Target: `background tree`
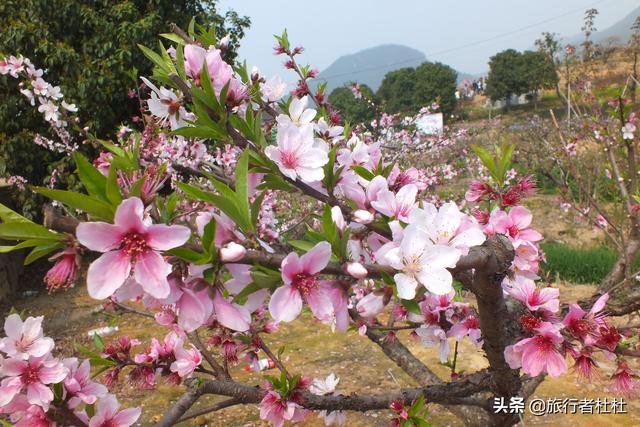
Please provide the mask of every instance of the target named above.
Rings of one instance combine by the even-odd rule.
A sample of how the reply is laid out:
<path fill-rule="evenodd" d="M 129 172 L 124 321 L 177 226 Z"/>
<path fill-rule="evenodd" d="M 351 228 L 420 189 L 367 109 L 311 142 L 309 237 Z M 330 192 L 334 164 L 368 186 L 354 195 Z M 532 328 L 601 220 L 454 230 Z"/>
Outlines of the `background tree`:
<path fill-rule="evenodd" d="M 592 57 L 593 49 L 593 43 L 590 38 L 593 32 L 597 31 L 597 28 L 595 26 L 595 17 L 599 14 L 598 10 L 594 8 L 589 8 L 585 13 L 584 19 L 584 23 L 581 29 L 584 33 L 585 39 L 582 44 L 584 51 L 583 56 L 585 61 Z"/>
<path fill-rule="evenodd" d="M 376 94 L 383 104 L 383 109 L 389 113 L 396 113 L 402 111 L 409 111 L 414 109 L 413 91 L 415 82 L 415 72 L 414 68 L 409 67 L 393 71 L 386 74 Z"/>
<path fill-rule="evenodd" d="M 374 110 L 370 108 L 365 100 L 355 98 L 350 86 L 345 86 L 334 89 L 330 94 L 328 98 L 329 103 L 339 110 L 345 120 L 352 124 L 369 123 L 374 119 Z M 362 84 L 359 89 L 365 99 L 375 99 L 375 93 L 366 85 Z"/>
<path fill-rule="evenodd" d="M 429 105 L 433 102 L 438 102 L 441 107 L 441 111 L 447 116 L 454 110 L 456 102 L 455 96 L 457 73 L 450 67 L 440 63 L 425 62 L 416 68 L 405 68 L 393 71 L 386 75 L 377 93 L 378 98 L 382 101 L 384 110 L 389 113 L 406 112 L 416 112 L 425 106 Z"/>
<path fill-rule="evenodd" d="M 559 80 L 554 64 L 545 53 L 538 51 L 525 51 L 520 58 L 520 64 L 518 68 L 522 76 L 523 81 L 528 84 L 527 91 L 533 94 L 534 101 L 537 100 L 537 92 L 542 89 L 558 88 L 557 84 Z"/>
<path fill-rule="evenodd" d="M 445 117 L 449 116 L 453 111 L 456 105 L 456 100 L 455 96 L 457 77 L 457 72 L 447 65 L 438 62 L 434 63 L 426 62 L 416 68 L 415 72 L 414 91 L 414 108 L 417 110 L 434 102 L 438 102 Z"/>
<path fill-rule="evenodd" d="M 137 100 L 128 96 L 126 89 L 136 87 L 130 72 L 135 69 L 142 75 L 150 75 L 151 67 L 137 45 L 156 46 L 158 34 L 166 32 L 170 22 L 186 28 L 193 16 L 198 23 L 214 26 L 219 37 L 229 34 L 229 46 L 226 59 L 234 59 L 236 49 L 251 21 L 230 10 L 223 17 L 216 13 L 215 1 L 181 0 L 172 1 L 154 0 L 83 1 L 79 0 L 5 0 L 0 3 L 0 19 L 3 23 L 0 52 L 28 56 L 38 67 L 46 70 L 52 84 L 60 86 L 67 99 L 77 103 L 82 122 L 88 124 L 92 133 L 101 138 L 111 137 L 120 123 L 128 121 L 140 111 Z M 28 100 L 12 87 L 13 79 L 0 79 L 0 176 L 22 175 L 32 184 L 41 184 L 54 168 L 63 168 L 64 157 L 48 151 L 32 143 L 35 134 L 49 135 L 49 130 L 41 115 L 28 105 Z M 21 200 L 25 211 L 33 210 L 34 200 Z"/>
<path fill-rule="evenodd" d="M 513 94 L 519 95 L 526 92 L 528 88 L 527 84 L 522 77 L 522 71 L 520 68 L 522 54 L 512 48 L 498 53 L 490 58 L 489 65 L 490 69 L 487 80 L 487 94 L 493 101 L 506 98 L 508 105 Z"/>
<path fill-rule="evenodd" d="M 534 42 L 539 51 L 545 54 L 554 66 L 554 70 L 557 76 L 560 61 L 558 56 L 562 49 L 557 33 L 543 32 L 540 37 Z M 561 97 L 559 85 L 557 83 L 556 88 L 556 93 L 559 99 Z"/>

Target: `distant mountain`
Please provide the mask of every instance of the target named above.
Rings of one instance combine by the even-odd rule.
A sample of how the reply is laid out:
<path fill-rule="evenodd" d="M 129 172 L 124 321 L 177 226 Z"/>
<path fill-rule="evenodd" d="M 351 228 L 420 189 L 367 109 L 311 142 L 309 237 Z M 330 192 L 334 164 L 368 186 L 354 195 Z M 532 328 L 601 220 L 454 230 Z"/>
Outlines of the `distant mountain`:
<path fill-rule="evenodd" d="M 317 81 L 327 81 L 327 94 L 334 89 L 352 81 L 356 81 L 362 84 L 366 84 L 374 90 L 377 90 L 386 74 L 399 68 L 414 67 L 426 61 L 424 53 L 406 46 L 390 44 L 368 48 L 352 54 L 340 57 L 318 75 Z"/>
<path fill-rule="evenodd" d="M 338 87 L 356 81 L 361 84 L 365 84 L 376 91 L 387 73 L 402 68 L 415 67 L 428 60 L 421 51 L 402 45 L 388 44 L 362 50 L 353 54 L 343 56 L 334 61 L 331 65 L 320 73 L 315 81 L 320 82 L 327 81 L 327 93 Z M 473 78 L 470 74 L 458 72 L 458 81 L 464 78 Z"/>
<path fill-rule="evenodd" d="M 591 37 L 592 41 L 598 43 L 614 37 L 624 44 L 629 40 L 632 32 L 631 27 L 638 16 L 640 16 L 640 7 L 638 7 L 618 22 L 603 30 L 594 32 Z M 563 43 L 578 45 L 584 41 L 584 34 L 577 34 L 563 41 Z M 598 27 L 596 18 L 596 29 Z"/>

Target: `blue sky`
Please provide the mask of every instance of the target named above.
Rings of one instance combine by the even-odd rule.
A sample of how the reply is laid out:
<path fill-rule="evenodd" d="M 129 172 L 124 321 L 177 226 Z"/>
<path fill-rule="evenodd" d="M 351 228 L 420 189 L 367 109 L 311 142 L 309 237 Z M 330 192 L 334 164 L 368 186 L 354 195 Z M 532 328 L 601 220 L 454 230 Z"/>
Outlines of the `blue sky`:
<path fill-rule="evenodd" d="M 250 67 L 256 65 L 268 76 L 278 73 L 284 77 L 288 76 L 281 66 L 282 58 L 271 54 L 275 42 L 272 35 L 286 28 L 292 43 L 304 46 L 306 50 L 302 59 L 320 70 L 324 69 L 340 56 L 382 44 L 403 44 L 424 52 L 428 59 L 443 62 L 463 72 L 478 73 L 486 71 L 488 58 L 497 52 L 508 48 L 525 49 L 530 47 L 542 31 L 552 31 L 568 37 L 580 32 L 584 10 L 593 6 L 601 12 L 596 21 L 596 28 L 604 29 L 621 19 L 640 4 L 640 0 L 461 0 L 456 1 L 402 0 L 387 1 L 375 0 L 327 0 L 315 2 L 303 0 L 220 0 L 217 9 L 222 12 L 230 8 L 251 17 L 252 23 L 240 50 L 240 56 L 245 59 Z M 293 78 L 289 77 L 284 80 L 291 82 Z"/>

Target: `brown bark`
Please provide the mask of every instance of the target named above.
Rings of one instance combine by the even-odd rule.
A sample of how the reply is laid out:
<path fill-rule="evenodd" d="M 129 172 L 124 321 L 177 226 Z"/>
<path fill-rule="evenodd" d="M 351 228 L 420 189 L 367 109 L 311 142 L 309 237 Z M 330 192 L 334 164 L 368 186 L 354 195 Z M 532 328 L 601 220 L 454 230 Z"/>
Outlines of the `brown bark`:
<path fill-rule="evenodd" d="M 510 317 L 505 301 L 501 284 L 506 275 L 514 256 L 514 250 L 507 237 L 502 235 L 494 235 L 487 240 L 483 246 L 489 255 L 487 262 L 475 270 L 473 282 L 473 290 L 476 296 L 483 339 L 483 348 L 489 362 L 492 379 L 490 389 L 498 396 L 509 398 L 513 396 L 517 396 L 522 386 L 518 371 L 510 368 L 504 357 L 504 348 L 515 340 L 515 331 L 508 328 Z M 498 426 L 509 426 L 518 422 L 518 414 L 492 414 L 491 424 Z"/>

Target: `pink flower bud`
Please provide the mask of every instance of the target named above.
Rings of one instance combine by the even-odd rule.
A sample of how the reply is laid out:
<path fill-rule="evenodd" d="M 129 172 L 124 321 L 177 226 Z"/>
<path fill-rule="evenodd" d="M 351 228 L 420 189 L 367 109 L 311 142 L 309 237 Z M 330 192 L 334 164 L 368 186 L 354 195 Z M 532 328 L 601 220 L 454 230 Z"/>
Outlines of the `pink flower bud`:
<path fill-rule="evenodd" d="M 356 306 L 356 310 L 362 317 L 369 318 L 375 317 L 383 311 L 388 300 L 385 302 L 385 293 L 381 291 L 375 291 L 368 294 L 359 301 Z"/>
<path fill-rule="evenodd" d="M 345 221 L 341 210 L 339 206 L 334 206 L 331 210 L 331 216 L 333 221 L 336 225 L 339 230 L 343 230 L 345 229 L 347 225 Z"/>
<path fill-rule="evenodd" d="M 357 279 L 363 279 L 367 277 L 368 273 L 366 269 L 361 263 L 355 262 L 350 262 L 345 264 L 345 270 L 348 274 Z"/>
<path fill-rule="evenodd" d="M 220 257 L 223 262 L 235 262 L 240 260 L 246 254 L 246 250 L 243 246 L 238 244 L 234 242 L 231 242 L 224 246 L 220 250 Z"/>
<path fill-rule="evenodd" d="M 353 212 L 353 220 L 356 222 L 363 224 L 368 224 L 372 222 L 374 218 L 374 214 L 373 214 L 367 210 L 361 209 L 360 209 Z"/>

